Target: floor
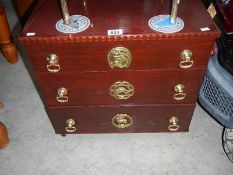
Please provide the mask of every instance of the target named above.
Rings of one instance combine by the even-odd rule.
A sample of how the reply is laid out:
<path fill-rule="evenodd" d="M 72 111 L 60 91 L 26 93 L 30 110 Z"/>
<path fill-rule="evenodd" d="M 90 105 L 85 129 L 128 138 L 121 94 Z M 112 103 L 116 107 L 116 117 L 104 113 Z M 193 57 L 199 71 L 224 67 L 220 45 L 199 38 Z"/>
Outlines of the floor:
<path fill-rule="evenodd" d="M 190 132 L 186 133 L 179 133 L 129 134 L 69 135 L 65 137 L 56 135 L 44 110 L 43 105 L 20 56 L 19 63 L 12 65 L 8 64 L 0 54 L 0 98 L 4 103 L 5 107 L 0 112 L 0 121 L 4 122 L 8 128 L 10 140 L 10 143 L 8 147 L 0 151 L 0 175 L 12 175 L 16 174 L 21 175 L 62 175 L 66 174 L 73 175 L 109 174 L 120 175 L 139 175 L 146 174 L 151 175 L 164 174 L 168 175 L 177 174 L 194 175 L 198 174 L 205 175 L 233 175 L 233 165 L 225 155 L 221 142 L 222 127 L 207 114 L 201 107 L 197 105 L 190 127 Z M 17 19 L 11 7 L 8 3 L 10 1 L 5 0 L 7 15 L 11 24 L 11 28 L 14 30 Z"/>

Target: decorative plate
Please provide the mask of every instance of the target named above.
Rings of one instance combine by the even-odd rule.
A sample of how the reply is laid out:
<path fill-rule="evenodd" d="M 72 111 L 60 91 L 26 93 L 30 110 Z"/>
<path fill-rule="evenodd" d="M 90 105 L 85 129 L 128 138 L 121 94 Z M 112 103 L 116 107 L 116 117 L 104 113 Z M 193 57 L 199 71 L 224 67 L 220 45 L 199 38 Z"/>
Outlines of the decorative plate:
<path fill-rule="evenodd" d="M 174 33 L 178 32 L 182 30 L 184 26 L 184 24 L 183 20 L 177 17 L 177 19 L 175 23 L 171 23 L 170 20 L 170 15 L 157 15 L 159 16 L 155 16 L 151 18 L 148 22 L 149 27 L 154 30 L 162 33 Z"/>
<path fill-rule="evenodd" d="M 56 24 L 56 29 L 60 32 L 65 33 L 69 34 L 67 33 L 79 33 L 87 29 L 90 25 L 90 21 L 86 16 L 78 15 L 74 15 L 70 16 L 70 20 L 72 22 L 68 25 L 64 24 L 63 19 L 59 20 Z"/>

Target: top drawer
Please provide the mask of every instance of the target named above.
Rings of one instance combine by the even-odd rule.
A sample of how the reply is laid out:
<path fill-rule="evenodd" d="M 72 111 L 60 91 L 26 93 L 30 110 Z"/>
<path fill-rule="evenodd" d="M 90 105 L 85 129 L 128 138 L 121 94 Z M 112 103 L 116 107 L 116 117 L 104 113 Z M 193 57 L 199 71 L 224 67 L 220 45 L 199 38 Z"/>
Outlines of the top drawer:
<path fill-rule="evenodd" d="M 25 46 L 29 59 L 36 73 L 42 73 L 71 72 L 94 71 L 106 71 L 120 69 L 135 70 L 168 69 L 180 69 L 203 68 L 207 67 L 208 60 L 213 44 L 197 40 L 160 40 L 155 41 L 140 41 L 94 42 L 86 42 L 80 43 L 76 42 L 70 43 L 55 43 L 46 44 L 48 43 L 39 44 L 37 43 Z M 183 57 L 181 55 L 184 50 L 188 50 L 192 52 L 192 56 L 186 53 Z"/>

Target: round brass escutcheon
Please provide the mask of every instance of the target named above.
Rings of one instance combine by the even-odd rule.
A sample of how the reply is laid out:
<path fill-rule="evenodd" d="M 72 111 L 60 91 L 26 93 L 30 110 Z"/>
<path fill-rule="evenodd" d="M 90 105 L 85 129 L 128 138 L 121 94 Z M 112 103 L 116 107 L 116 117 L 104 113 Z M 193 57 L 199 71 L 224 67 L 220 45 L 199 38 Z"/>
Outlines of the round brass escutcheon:
<path fill-rule="evenodd" d="M 55 73 L 60 71 L 61 69 L 60 65 L 59 64 L 59 59 L 57 55 L 55 54 L 50 54 L 47 59 L 49 63 L 47 66 L 47 70 L 52 73 Z"/>
<path fill-rule="evenodd" d="M 130 127 L 133 123 L 133 120 L 131 116 L 127 114 L 119 114 L 115 115 L 112 119 L 112 124 L 117 128 L 123 129 L 126 128 Z"/>
<path fill-rule="evenodd" d="M 58 92 L 58 96 L 56 97 L 57 101 L 61 103 L 65 103 L 69 101 L 69 99 L 67 95 L 68 94 L 68 90 L 66 88 L 62 87 L 60 89 L 59 87 L 57 94 Z"/>
<path fill-rule="evenodd" d="M 76 125 L 76 123 L 74 119 L 70 119 L 66 120 L 67 127 L 65 127 L 65 130 L 70 133 L 72 133 L 76 131 L 75 123 Z"/>
<path fill-rule="evenodd" d="M 173 132 L 178 131 L 180 127 L 179 126 L 178 122 L 178 118 L 174 116 L 173 116 L 169 119 L 169 123 L 168 130 Z"/>
<path fill-rule="evenodd" d="M 181 53 L 181 57 L 180 66 L 182 69 L 187 69 L 192 67 L 194 63 L 194 62 L 195 61 L 191 60 L 192 56 L 192 51 L 190 50 L 185 50 Z"/>
<path fill-rule="evenodd" d="M 115 82 L 110 88 L 110 92 L 109 92 L 111 96 L 117 99 L 119 99 L 123 100 L 128 99 L 134 95 L 135 89 L 134 91 L 134 86 L 128 82 L 126 81 L 117 81 L 119 82 Z"/>
<path fill-rule="evenodd" d="M 183 84 L 179 84 L 174 87 L 175 94 L 173 96 L 174 100 L 180 101 L 185 99 L 186 95 L 186 93 L 184 91 L 185 86 Z"/>
<path fill-rule="evenodd" d="M 108 56 L 108 63 L 110 67 L 110 68 L 114 69 L 112 68 L 128 68 L 130 66 L 131 60 L 132 58 L 131 53 L 127 48 L 123 47 L 114 47 L 116 48 L 112 48 L 109 52 L 107 58 Z"/>

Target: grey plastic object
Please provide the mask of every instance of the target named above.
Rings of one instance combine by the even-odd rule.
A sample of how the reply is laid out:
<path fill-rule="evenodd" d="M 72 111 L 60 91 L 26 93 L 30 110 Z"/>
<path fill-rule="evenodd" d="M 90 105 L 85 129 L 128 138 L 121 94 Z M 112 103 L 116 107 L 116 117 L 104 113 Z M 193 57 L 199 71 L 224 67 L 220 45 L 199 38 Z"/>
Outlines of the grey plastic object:
<path fill-rule="evenodd" d="M 218 62 L 217 57 L 217 52 L 210 60 L 208 66 L 207 72 L 201 87 L 199 95 L 199 101 L 202 106 L 218 121 L 224 126 L 228 128 L 233 128 L 233 76 L 226 71 Z"/>
<path fill-rule="evenodd" d="M 223 134 L 223 147 L 226 154 L 232 163 L 233 163 L 233 129 L 225 128 Z"/>

